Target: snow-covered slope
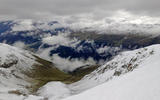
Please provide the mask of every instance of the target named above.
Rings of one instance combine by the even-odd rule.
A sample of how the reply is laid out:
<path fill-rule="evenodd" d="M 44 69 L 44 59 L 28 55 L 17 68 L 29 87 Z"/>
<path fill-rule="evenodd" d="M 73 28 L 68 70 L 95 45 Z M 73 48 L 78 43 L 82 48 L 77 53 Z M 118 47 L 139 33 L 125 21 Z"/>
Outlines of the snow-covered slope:
<path fill-rule="evenodd" d="M 149 47 L 132 51 L 125 52 L 115 57 L 114 59 L 102 66 L 98 69 L 85 77 L 80 81 L 71 85 L 72 89 L 77 92 L 81 92 L 89 88 L 93 87 L 95 87 L 84 92 L 66 99 L 64 100 L 159 100 L 160 98 L 160 88 L 159 83 L 160 85 L 160 78 L 159 80 L 160 74 L 159 72 L 160 68 L 160 60 L 159 62 L 160 56 L 160 45 L 154 45 Z M 105 83 L 101 85 L 98 85 L 101 84 L 101 83 Z M 131 73 L 126 73 L 129 72 Z"/>
<path fill-rule="evenodd" d="M 16 78 L 19 76 L 23 76 L 22 74 L 20 75 L 16 75 L 22 73 L 19 71 L 26 71 L 32 68 L 30 67 L 35 63 L 35 59 L 32 55 L 25 51 L 18 49 L 14 47 L 12 47 L 6 44 L 0 44 L 0 53 L 1 51 L 0 56 L 0 78 L 1 76 L 0 80 L 1 84 L 0 85 L 11 86 L 17 82 L 18 82 L 17 79 L 22 79 L 19 77 L 20 78 Z M 4 90 L 5 89 L 1 89 L 0 91 Z M 8 82 L 5 82 L 6 81 Z"/>
<path fill-rule="evenodd" d="M 52 63 L 43 59 L 42 59 L 30 52 L 22 50 L 12 46 L 10 46 L 6 44 L 0 44 L 0 100 L 8 100 L 12 99 L 13 100 L 22 100 L 30 98 L 34 98 L 36 97 L 29 95 L 36 92 L 36 90 L 44 84 L 51 80 L 64 80 L 70 76 L 61 71 L 54 67 Z M 39 97 L 37 98 L 41 98 L 43 97 Z"/>
<path fill-rule="evenodd" d="M 11 97 L 12 99 L 13 100 L 28 100 L 33 99 L 33 100 L 37 99 L 38 100 L 44 98 L 48 98 L 49 95 L 54 93 L 53 98 L 60 98 L 65 97 L 70 95 L 70 91 L 65 83 L 72 83 L 81 79 L 85 74 L 84 75 L 76 76 L 69 74 L 66 73 L 56 68 L 55 66 L 56 65 L 51 62 L 41 58 L 34 54 L 34 53 L 23 50 L 6 44 L 2 44 L 0 43 L 0 91 L 0 100 L 10 100 Z M 60 81 L 55 83 L 48 86 L 48 85 L 50 81 Z M 56 87 L 56 91 L 48 93 L 48 89 L 51 90 L 55 90 Z M 37 92 L 38 88 L 40 90 Z M 44 87 L 41 86 L 45 85 L 44 86 Z M 66 95 L 63 94 L 65 93 Z M 38 95 L 40 96 L 35 96 Z"/>
<path fill-rule="evenodd" d="M 154 45 L 144 48 L 139 49 L 132 51 L 127 51 L 122 53 L 117 56 L 116 56 L 111 60 L 91 73 L 91 74 L 86 75 L 84 78 L 77 82 L 73 83 L 69 85 L 65 85 L 60 83 L 54 82 L 49 83 L 44 86 L 38 91 L 39 95 L 44 97 L 48 99 L 49 100 L 57 100 L 71 96 L 65 100 L 119 100 L 147 100 L 146 97 L 149 100 L 155 100 L 159 99 L 160 87 L 159 89 L 160 80 L 158 80 L 158 77 L 160 77 L 159 71 L 160 69 L 159 67 L 160 63 L 159 61 L 160 57 L 160 45 L 158 44 L 159 45 Z M 59 92 L 55 91 L 53 91 L 58 89 L 60 89 Z M 138 90 L 138 92 L 134 92 Z M 53 86 L 56 85 L 58 86 Z"/>
<path fill-rule="evenodd" d="M 23 73 L 21 72 L 26 71 L 28 71 L 35 62 L 35 58 L 32 55 L 25 51 L 18 49 L 14 47 L 12 47 L 6 44 L 0 44 L 0 77 L 0 99 L 4 100 L 6 96 L 4 95 L 14 94 L 18 94 L 22 93 L 23 94 L 27 94 L 29 92 L 26 87 L 29 86 L 30 86 L 30 84 L 27 80 L 27 76 Z"/>

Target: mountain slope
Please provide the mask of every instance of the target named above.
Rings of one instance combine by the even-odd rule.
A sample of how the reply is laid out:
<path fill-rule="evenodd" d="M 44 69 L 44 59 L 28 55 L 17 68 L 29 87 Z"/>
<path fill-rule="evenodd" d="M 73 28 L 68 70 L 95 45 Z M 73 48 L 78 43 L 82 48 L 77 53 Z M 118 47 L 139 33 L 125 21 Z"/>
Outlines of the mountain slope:
<path fill-rule="evenodd" d="M 0 100 L 8 100 L 11 95 L 13 97 L 12 100 L 21 100 L 26 98 L 32 94 L 36 94 L 37 90 L 41 87 L 47 83 L 51 81 L 57 81 L 62 82 L 68 84 L 70 84 L 79 80 L 85 75 L 93 71 L 96 67 L 89 69 L 87 69 L 86 73 L 85 71 L 80 74 L 77 74 L 80 72 L 77 72 L 69 74 L 57 69 L 53 63 L 39 57 L 33 53 L 26 51 L 23 50 L 9 45 L 0 43 L 0 88 Z"/>
<path fill-rule="evenodd" d="M 123 75 L 122 76 L 113 78 L 112 80 L 103 84 L 88 90 L 82 93 L 68 98 L 63 100 L 66 100 L 107 100 L 156 100 L 160 99 L 160 94 L 159 96 L 160 90 L 160 86 L 159 88 L 160 81 L 159 76 L 160 78 L 160 72 L 159 74 L 160 66 L 159 68 L 160 62 L 159 63 L 160 55 L 160 45 L 155 45 L 147 48 L 146 48 L 148 52 L 152 54 L 149 56 L 141 56 L 146 59 L 142 61 L 133 72 Z M 135 51 L 127 52 L 125 53 L 129 55 L 125 57 L 129 60 L 128 57 L 131 56 L 132 54 L 132 57 L 136 55 L 133 54 L 137 52 L 137 50 Z M 99 77 L 99 80 L 103 79 L 101 78 L 103 77 Z M 121 61 L 122 59 L 125 63 L 125 61 L 122 57 Z M 145 54 L 143 50 L 142 54 Z M 124 54 L 123 52 L 122 56 Z M 107 72 L 108 71 L 104 72 L 107 73 Z M 106 75 L 105 75 L 106 77 L 108 76 Z M 153 50 L 154 52 L 151 51 Z M 97 77 L 99 76 L 98 74 Z"/>
<path fill-rule="evenodd" d="M 0 77 L 1 88 L 5 88 L 6 89 L 1 89 L 1 92 L 6 92 L 14 90 L 21 89 L 19 90 L 24 89 L 24 90 L 27 89 L 23 87 L 30 85 L 28 84 L 30 83 L 25 80 L 24 79 L 28 78 L 21 72 L 26 71 L 28 71 L 35 62 L 35 58 L 30 54 L 26 52 L 23 52 L 23 51 L 5 44 L 0 44 L 0 53 L 1 51 L 0 58 L 0 72 L 1 76 L 0 74 L 1 79 Z M 25 92 L 27 92 L 26 90 Z"/>
<path fill-rule="evenodd" d="M 63 72 L 59 70 L 50 62 L 40 58 L 32 53 L 27 51 L 22 50 L 8 45 L 6 44 L 0 44 L 0 53 L 1 51 L 0 58 L 0 99 L 3 100 L 8 100 L 11 96 L 12 98 L 12 100 L 20 100 L 24 99 L 29 95 L 35 93 L 39 88 L 45 84 L 50 81 L 58 81 L 69 82 L 69 81 L 65 79 L 69 79 L 73 77 L 72 76 Z"/>
<path fill-rule="evenodd" d="M 69 75 L 68 75 L 63 72 L 62 72 L 55 68 L 51 67 L 52 65 L 53 67 L 52 63 L 49 62 L 39 58 L 37 56 L 33 56 L 33 54 L 26 51 L 21 50 L 17 48 L 4 44 L 0 44 L 0 53 L 1 51 L 0 58 L 0 89 L 1 87 L 0 94 L 0 99 L 4 99 L 5 95 L 12 95 L 12 94 L 16 96 L 19 95 L 25 95 L 29 94 L 50 80 L 64 80 L 64 79 L 69 77 Z M 41 72 L 41 77 L 37 72 L 44 69 L 46 70 L 42 71 Z M 51 78 L 55 78 L 53 79 L 49 79 L 51 76 Z M 50 77 L 48 75 L 46 74 L 50 74 Z M 44 78 L 48 77 L 48 79 L 46 79 Z M 43 83 L 40 81 L 43 80 Z M 41 80 L 38 79 L 41 78 Z M 44 68 L 49 68 L 47 69 Z M 55 75 L 60 75 L 58 76 Z M 36 69 L 36 72 L 35 71 Z"/>
<path fill-rule="evenodd" d="M 116 56 L 105 64 L 84 77 L 79 81 L 68 85 L 64 85 L 60 83 L 54 82 L 49 83 L 42 87 L 39 91 L 40 96 L 42 96 L 50 100 L 58 100 L 64 98 L 66 98 L 64 100 L 96 100 L 128 100 L 155 100 L 159 99 L 159 97 L 158 93 L 160 93 L 159 83 L 160 83 L 159 77 L 160 77 L 159 71 L 160 69 L 159 67 L 160 63 L 159 61 L 160 57 L 160 45 L 158 44 L 159 45 L 154 45 L 144 48 L 138 49 L 136 50 L 123 52 L 117 56 Z M 60 89 L 59 93 L 56 92 L 57 89 Z M 59 87 L 53 86 L 57 84 L 57 85 Z M 134 92 L 138 90 L 140 92 Z M 70 96 L 72 97 L 67 98 L 65 97 L 67 97 Z"/>
<path fill-rule="evenodd" d="M 90 74 L 85 76 L 83 79 L 77 82 L 70 85 L 71 89 L 76 92 L 78 93 L 90 88 L 91 88 L 98 85 L 108 81 L 114 78 L 114 77 L 122 75 L 132 71 L 136 68 L 139 68 L 140 65 L 146 61 L 146 59 L 147 59 L 153 55 L 155 51 L 158 52 L 158 50 L 156 50 L 156 47 L 159 48 L 159 45 L 155 45 L 150 47 L 139 49 L 132 51 L 127 51 L 120 54 L 116 56 L 111 60 L 109 61 L 105 64 L 94 71 Z"/>

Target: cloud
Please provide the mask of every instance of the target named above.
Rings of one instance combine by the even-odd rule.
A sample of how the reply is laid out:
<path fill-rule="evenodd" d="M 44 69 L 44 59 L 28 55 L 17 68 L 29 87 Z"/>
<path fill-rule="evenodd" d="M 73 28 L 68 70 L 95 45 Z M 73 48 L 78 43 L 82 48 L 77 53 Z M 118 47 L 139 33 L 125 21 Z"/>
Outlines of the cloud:
<path fill-rule="evenodd" d="M 110 53 L 114 55 L 115 52 L 118 51 L 116 52 L 120 51 L 120 48 L 119 47 L 115 47 L 103 46 L 105 47 L 101 47 L 96 50 L 99 54 L 103 54 Z"/>
<path fill-rule="evenodd" d="M 48 36 L 50 37 L 43 38 L 43 43 L 51 45 L 67 45 L 70 40 L 67 38 L 66 39 L 66 34 L 57 34 L 59 35 Z"/>
<path fill-rule="evenodd" d="M 16 22 L 19 24 L 15 24 L 12 28 L 12 31 L 20 31 L 33 30 L 34 28 L 34 26 L 32 24 L 32 20 L 22 20 L 24 21 Z"/>
<path fill-rule="evenodd" d="M 126 11 L 140 15 L 157 16 L 159 16 L 160 15 L 159 10 L 160 10 L 160 6 L 159 5 L 160 1 L 156 0 L 0 0 L 0 11 L 1 15 L 9 16 L 13 16 L 20 19 L 47 19 L 45 18 L 50 19 L 55 18 L 55 16 L 72 16 L 84 14 L 83 15 L 89 14 L 93 14 L 95 19 L 100 19 L 107 16 L 110 16 L 115 12 L 119 10 L 126 10 Z"/>
<path fill-rule="evenodd" d="M 68 57 L 67 59 L 59 57 L 59 56 L 55 54 L 55 55 L 52 56 L 52 60 L 53 58 L 52 62 L 56 65 L 56 67 L 64 71 L 68 71 L 66 72 L 71 71 L 72 71 L 80 67 L 87 65 L 95 65 L 96 64 L 96 60 L 95 62 L 92 58 L 88 58 L 87 60 L 81 59 L 71 59 L 71 61 Z"/>
<path fill-rule="evenodd" d="M 59 54 L 55 54 L 52 56 L 49 55 L 51 50 L 52 50 L 55 48 L 53 47 L 45 49 L 40 49 L 37 53 L 37 54 L 41 55 L 39 56 L 50 61 L 54 63 L 58 69 L 59 68 L 61 70 L 68 72 L 72 71 L 80 67 L 87 65 L 95 65 L 97 62 L 92 59 L 94 58 L 89 58 L 86 60 L 85 60 L 82 58 L 68 59 L 70 58 L 63 58 L 59 56 L 57 55 Z M 102 63 L 104 62 L 100 62 L 98 63 Z"/>
<path fill-rule="evenodd" d="M 12 45 L 18 48 L 24 49 L 25 47 L 26 46 L 24 42 L 18 41 L 16 42 Z"/>
<path fill-rule="evenodd" d="M 57 35 L 49 36 L 46 37 L 42 39 L 42 41 L 44 44 L 55 45 L 60 46 L 58 45 L 71 46 L 73 47 L 78 43 L 80 42 L 75 38 L 71 39 L 67 36 L 71 33 L 66 33 L 68 32 L 64 33 L 58 33 Z"/>
<path fill-rule="evenodd" d="M 89 26 L 89 30 L 91 30 L 95 29 L 98 31 L 103 30 L 102 33 L 106 31 L 108 33 L 117 33 L 117 29 L 119 33 L 125 33 L 126 30 L 133 31 L 145 32 L 149 33 L 153 32 L 155 33 L 159 33 L 158 26 L 154 27 L 151 29 L 147 27 L 148 28 L 145 28 L 141 26 L 137 28 L 132 26 L 131 24 L 158 24 L 160 23 L 160 19 L 159 15 L 160 15 L 159 9 L 160 11 L 160 7 L 159 5 L 160 1 L 156 0 L 0 0 L 0 20 L 9 19 L 28 19 L 45 21 L 45 22 L 49 20 L 55 20 L 59 22 L 59 26 L 54 27 L 50 27 L 50 29 L 52 28 L 53 29 L 57 27 L 60 27 L 61 24 L 64 24 L 62 26 L 70 27 L 75 30 L 80 29 L 87 29 Z M 13 26 L 14 31 L 15 30 L 20 30 L 31 29 L 35 28 L 31 25 L 30 20 L 25 21 L 27 22 L 16 25 L 15 29 Z M 45 29 L 49 26 L 40 26 L 41 29 Z M 130 25 L 127 24 L 129 23 Z"/>

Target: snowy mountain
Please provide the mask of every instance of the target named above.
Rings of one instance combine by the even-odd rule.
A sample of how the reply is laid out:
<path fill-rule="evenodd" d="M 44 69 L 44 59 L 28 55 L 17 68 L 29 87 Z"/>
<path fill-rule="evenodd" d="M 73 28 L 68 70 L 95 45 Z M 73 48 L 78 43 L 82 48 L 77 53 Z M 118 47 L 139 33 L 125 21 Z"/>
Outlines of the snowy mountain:
<path fill-rule="evenodd" d="M 97 86 L 84 92 L 74 96 L 72 96 L 63 100 L 85 100 L 83 99 L 92 100 L 142 100 L 156 100 L 160 99 L 160 94 L 159 96 L 160 90 L 160 86 L 159 88 L 160 81 L 159 79 L 160 75 L 159 71 L 160 69 L 159 64 L 160 66 L 159 58 L 160 60 L 160 45 L 154 45 L 146 48 L 133 51 L 125 52 L 115 58 L 89 75 L 88 75 L 79 82 L 75 84 L 74 84 L 77 88 L 78 84 L 84 84 L 79 87 L 87 86 L 90 87 L 90 85 L 94 84 L 105 83 Z M 133 71 L 129 73 L 126 73 L 130 71 Z"/>
<path fill-rule="evenodd" d="M 0 94 L 0 99 L 2 100 L 7 98 L 7 95 L 8 97 L 11 92 L 11 94 L 13 93 L 18 94 L 22 93 L 23 94 L 27 94 L 29 92 L 26 88 L 26 87 L 32 85 L 26 80 L 28 80 L 26 75 L 21 72 L 26 71 L 30 69 L 33 64 L 34 63 L 35 63 L 34 57 L 27 53 L 17 49 L 13 47 L 11 47 L 5 44 L 0 44 L 0 53 L 1 51 L 0 58 L 0 89 L 1 87 Z M 15 96 L 16 98 L 16 95 Z"/>
<path fill-rule="evenodd" d="M 10 98 L 12 98 L 12 100 L 19 100 L 25 99 L 27 95 L 32 94 L 40 87 L 50 81 L 55 81 L 57 80 L 65 82 L 66 81 L 70 82 L 69 81 L 64 79 L 70 79 L 71 77 L 71 75 L 65 73 L 59 70 L 50 62 L 40 58 L 34 54 L 30 52 L 22 50 L 12 46 L 10 46 L 6 44 L 0 44 L 0 53 L 1 51 L 0 58 L 0 100 L 7 100 Z"/>
<path fill-rule="evenodd" d="M 127 51 L 123 52 L 120 54 L 116 56 L 111 60 L 106 63 L 91 73 L 92 74 L 87 75 L 81 80 L 80 81 L 73 84 L 71 86 L 73 90 L 73 91 L 77 91 L 78 93 L 85 90 L 93 87 L 103 83 L 111 80 L 115 78 L 116 77 L 126 74 L 126 73 L 134 71 L 135 69 L 138 70 L 139 66 L 144 63 L 148 63 L 149 62 L 145 60 L 147 59 L 154 58 L 151 56 L 157 55 L 158 57 L 160 47 L 159 47 L 160 45 L 155 45 L 148 47 L 140 49 L 139 49 L 132 51 Z M 158 62 L 158 58 L 156 61 Z"/>
<path fill-rule="evenodd" d="M 1 90 L 0 91 L 0 100 L 6 100 L 10 99 L 11 96 L 12 98 L 12 100 L 26 100 L 31 97 L 35 97 L 40 93 L 36 91 L 49 82 L 54 81 L 59 81 L 61 87 L 61 84 L 65 86 L 65 84 L 70 84 L 79 80 L 85 75 L 88 74 L 93 71 L 96 67 L 94 68 L 88 68 L 87 72 L 85 68 L 81 71 L 82 72 L 80 75 L 80 72 L 70 73 L 66 73 L 56 68 L 55 64 L 54 64 L 51 62 L 41 58 L 37 55 L 31 52 L 18 48 L 11 46 L 6 44 L 0 43 L 0 53 L 1 51 L 0 58 L 0 86 Z M 42 96 L 43 97 L 36 97 L 39 98 L 44 98 L 42 99 L 46 98 Z M 58 85 L 59 84 L 55 85 L 58 86 Z M 34 96 L 31 95 L 36 95 Z"/>
<path fill-rule="evenodd" d="M 126 51 L 116 56 L 111 60 L 91 73 L 85 76 L 84 78 L 77 82 L 68 85 L 64 85 L 60 83 L 54 82 L 49 83 L 45 85 L 38 91 L 39 95 L 49 99 L 50 100 L 58 100 L 63 98 L 67 98 L 63 100 L 85 100 L 83 99 L 104 100 L 108 99 L 111 100 L 129 100 L 127 99 L 134 100 L 156 100 L 160 98 L 158 94 L 159 94 L 160 91 L 159 86 L 160 81 L 159 78 L 160 74 L 159 73 L 159 68 L 160 62 L 159 64 L 160 52 L 160 45 L 158 44 L 159 45 L 154 45 L 144 48 L 139 49 L 132 51 Z M 55 90 L 59 91 L 58 93 L 54 91 L 51 90 Z M 57 87 L 53 86 L 57 84 Z M 72 96 L 70 97 L 67 96 Z"/>

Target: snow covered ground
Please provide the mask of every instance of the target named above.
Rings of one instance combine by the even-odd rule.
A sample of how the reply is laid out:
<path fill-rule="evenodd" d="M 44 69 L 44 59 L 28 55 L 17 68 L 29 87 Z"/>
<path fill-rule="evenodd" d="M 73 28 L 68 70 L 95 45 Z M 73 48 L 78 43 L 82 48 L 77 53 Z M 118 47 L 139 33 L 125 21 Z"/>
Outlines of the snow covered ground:
<path fill-rule="evenodd" d="M 37 91 L 37 95 L 38 93 L 39 95 L 44 97 L 45 98 L 49 98 L 51 100 L 55 100 L 70 96 L 71 95 L 71 91 L 69 89 L 66 84 L 59 82 L 50 82 L 48 83 L 42 87 Z"/>
<path fill-rule="evenodd" d="M 158 49 L 159 47 L 159 45 L 154 45 L 156 46 L 145 48 L 139 49 L 132 51 L 127 51 L 122 53 L 115 57 L 110 61 L 105 63 L 104 65 L 100 67 L 96 70 L 91 73 L 92 74 L 87 75 L 81 80 L 77 82 L 70 85 L 69 86 L 71 89 L 75 94 L 78 93 L 83 92 L 85 90 L 89 89 L 105 82 L 109 81 L 114 78 L 118 76 L 120 76 L 132 71 L 137 68 L 139 68 L 142 63 L 147 61 L 145 60 L 149 58 L 154 54 L 152 54 L 157 46 Z"/>
<path fill-rule="evenodd" d="M 158 77 L 160 77 L 160 72 L 159 74 L 160 66 L 159 68 L 160 62 L 159 63 L 160 55 L 160 45 L 155 45 L 145 48 L 139 49 L 132 51 L 126 51 L 115 57 L 104 65 L 100 67 L 96 70 L 90 74 L 85 76 L 83 79 L 77 82 L 70 85 L 66 86 L 70 91 L 70 95 L 74 95 L 63 100 L 156 100 L 160 98 L 159 93 L 160 95 L 160 86 L 159 88 L 160 81 Z M 52 89 L 54 91 L 45 91 L 45 94 L 49 94 L 53 98 L 48 97 L 49 100 L 57 100 L 60 98 L 64 98 L 68 96 L 64 96 L 65 94 L 61 94 L 61 92 L 58 94 L 59 98 L 55 99 L 53 99 L 57 87 L 54 86 Z M 58 87 L 62 87 L 64 86 L 60 86 Z"/>
<path fill-rule="evenodd" d="M 14 47 L 10 46 L 6 44 L 0 44 L 0 100 L 1 100 L 6 93 L 6 95 L 13 94 L 15 93 L 13 92 L 17 92 L 17 95 L 20 91 L 24 93 L 24 94 L 28 93 L 28 92 L 25 87 L 31 85 L 26 81 L 27 77 L 21 72 L 31 69 L 31 65 L 32 66 L 34 62 L 35 64 L 35 59 L 32 55 L 27 52 Z"/>
<path fill-rule="evenodd" d="M 0 43 L 0 100 L 23 100 L 28 97 L 24 96 L 30 94 L 30 92 L 28 88 L 32 85 L 30 82 L 31 78 L 30 78 L 24 73 L 30 71 L 31 68 L 32 70 L 32 65 L 37 64 L 38 64 L 35 57 L 30 52 L 19 49 L 15 47 Z"/>
<path fill-rule="evenodd" d="M 159 70 L 160 72 L 160 45 L 155 45 L 147 48 L 147 51 L 154 50 L 150 52 L 151 55 L 147 57 L 146 58 L 146 59 L 141 62 L 133 72 L 129 73 L 126 74 L 119 77 L 116 77 L 109 81 L 101 85 L 95 87 L 77 95 L 69 97 L 66 99 L 63 100 L 159 100 L 160 98 L 160 88 L 159 83 L 160 85 L 160 78 L 159 80 L 160 75 Z M 138 52 L 137 51 L 125 52 L 129 55 L 127 56 L 126 54 L 126 58 L 127 58 L 131 55 L 135 57 L 134 52 Z M 144 52 L 141 53 L 144 54 Z M 137 50 L 140 51 L 142 50 Z"/>

